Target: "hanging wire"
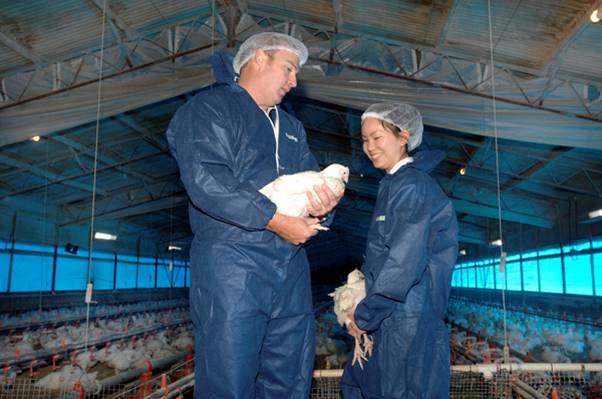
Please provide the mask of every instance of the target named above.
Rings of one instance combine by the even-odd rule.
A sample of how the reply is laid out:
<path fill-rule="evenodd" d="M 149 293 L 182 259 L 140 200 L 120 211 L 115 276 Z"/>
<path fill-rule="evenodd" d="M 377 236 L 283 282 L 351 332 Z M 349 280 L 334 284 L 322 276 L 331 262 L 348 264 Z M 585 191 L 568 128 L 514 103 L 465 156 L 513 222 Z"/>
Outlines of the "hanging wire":
<path fill-rule="evenodd" d="M 496 171 L 497 204 L 498 210 L 498 231 L 500 243 L 500 271 L 504 276 L 502 287 L 503 320 L 504 338 L 504 348 L 503 350 L 505 363 L 509 363 L 509 351 L 507 331 L 507 326 L 506 291 L 506 278 L 504 242 L 502 230 L 501 197 L 499 165 L 499 152 L 498 145 L 497 122 L 496 95 L 494 56 L 493 37 L 492 32 L 493 30 L 492 23 L 491 0 L 488 0 L 488 20 L 489 34 L 490 56 L 491 73 L 492 95 L 493 130 L 494 136 Z"/>
<path fill-rule="evenodd" d="M 213 57 L 214 53 L 215 38 L 216 22 L 216 17 L 215 0 L 212 0 L 212 25 L 211 44 L 211 54 Z"/>
<path fill-rule="evenodd" d="M 104 41 L 105 33 L 106 11 L 106 0 L 103 0 L 103 4 L 101 24 L 101 38 L 99 68 L 96 119 L 95 144 L 93 174 L 92 196 L 91 207 L 91 217 L 89 241 L 88 266 L 86 290 L 86 297 L 91 286 L 92 280 L 92 258 L 94 239 L 95 203 L 97 172 L 99 131 L 100 112 L 102 80 L 104 59 Z M 84 350 L 87 351 L 89 338 L 88 336 L 90 317 L 90 300 L 86 300 L 86 317 Z"/>
<path fill-rule="evenodd" d="M 172 187 L 172 194 L 170 200 L 170 233 L 169 244 L 167 253 L 169 260 L 170 277 L 170 282 L 169 299 L 172 300 L 172 290 L 175 286 L 175 282 L 174 271 L 175 270 L 174 263 L 174 259 L 173 250 L 169 250 L 171 246 L 174 245 L 173 240 L 173 219 L 174 197 L 174 191 Z"/>
<path fill-rule="evenodd" d="M 42 242 L 46 244 L 47 224 L 47 220 L 46 222 L 47 214 L 47 207 L 48 185 L 48 175 L 45 175 L 44 197 L 43 214 L 43 231 Z M 42 311 L 42 303 L 44 275 L 43 271 L 44 269 L 44 261 L 48 258 L 44 256 L 40 257 L 41 263 L 40 283 L 39 300 L 39 311 Z M 48 168 L 49 161 L 49 144 L 48 140 L 45 140 L 46 164 Z M 54 287 L 50 287 L 51 289 Z"/>
<path fill-rule="evenodd" d="M 212 21 L 211 40 L 211 56 L 213 57 L 214 53 L 215 39 L 216 21 L 215 12 L 215 0 L 211 0 L 212 7 L 212 12 L 211 10 L 212 16 Z M 212 91 L 215 84 L 213 83 L 214 84 L 210 84 L 210 86 L 209 90 Z"/>

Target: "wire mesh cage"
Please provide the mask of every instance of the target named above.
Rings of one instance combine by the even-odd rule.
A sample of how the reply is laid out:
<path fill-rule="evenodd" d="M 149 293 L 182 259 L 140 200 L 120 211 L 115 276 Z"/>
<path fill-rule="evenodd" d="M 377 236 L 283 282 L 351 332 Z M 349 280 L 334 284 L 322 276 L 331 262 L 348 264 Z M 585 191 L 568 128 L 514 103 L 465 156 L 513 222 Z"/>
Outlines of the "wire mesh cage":
<path fill-rule="evenodd" d="M 459 399 L 499 398 L 503 399 L 528 398 L 591 399 L 602 398 L 602 364 L 506 364 L 502 365 L 483 364 L 467 366 L 452 366 L 450 398 Z M 185 391 L 179 382 L 185 380 L 194 383 L 192 362 L 180 363 L 161 373 L 154 376 L 140 377 L 128 384 L 105 386 L 99 384 L 87 386 L 75 384 L 71 387 L 58 390 L 49 390 L 35 386 L 35 380 L 21 380 L 0 385 L 0 398 L 13 399 L 33 399 L 37 398 L 68 399 L 136 399 L 161 397 L 166 388 L 173 393 Z M 341 370 L 319 370 L 314 372 L 311 394 L 311 399 L 336 399 L 343 398 L 340 389 Z M 192 391 L 190 383 L 186 389 Z"/>
<path fill-rule="evenodd" d="M 587 399 L 597 399 L 602 398 L 602 364 L 588 364 L 562 365 L 563 371 L 554 371 L 554 364 L 522 364 L 520 365 L 475 365 L 468 367 L 456 366 L 452 367 L 450 394 L 450 399 L 479 399 L 486 398 L 505 399 L 528 398 Z M 337 399 L 342 398 L 340 390 L 340 380 L 343 370 L 328 370 L 328 373 L 314 372 L 314 379 L 311 392 L 311 399 Z"/>
<path fill-rule="evenodd" d="M 340 377 L 318 377 L 313 379 L 312 383 L 311 394 L 311 399 L 337 399 L 342 397 L 340 390 Z"/>
<path fill-rule="evenodd" d="M 93 388 L 88 386 L 88 391 L 83 387 L 76 384 L 72 387 L 55 390 L 46 389 L 35 385 L 35 381 L 20 381 L 10 385 L 3 385 L 0 389 L 0 398 L 5 399 L 47 399 L 97 399 L 112 398 L 116 395 L 124 390 L 125 385 L 118 385 L 107 387 L 101 387 L 98 385 Z"/>
<path fill-rule="evenodd" d="M 97 372 L 90 374 L 79 373 L 80 378 L 66 380 L 71 376 L 67 373 L 59 376 L 54 381 L 41 384 L 41 379 L 49 375 L 48 371 L 38 374 L 33 378 L 22 376 L 17 379 L 0 379 L 0 399 L 17 399 L 49 398 L 58 399 L 141 399 L 162 389 L 166 386 L 184 378 L 185 376 L 193 374 L 194 365 L 191 356 L 187 355 L 185 361 L 176 363 L 168 367 L 159 368 L 159 373 L 148 371 L 135 371 L 140 369 L 131 370 L 119 375 L 103 373 L 101 379 L 96 379 Z M 119 377 L 120 382 L 115 381 L 115 377 Z M 179 358 L 178 354 L 172 358 Z"/>

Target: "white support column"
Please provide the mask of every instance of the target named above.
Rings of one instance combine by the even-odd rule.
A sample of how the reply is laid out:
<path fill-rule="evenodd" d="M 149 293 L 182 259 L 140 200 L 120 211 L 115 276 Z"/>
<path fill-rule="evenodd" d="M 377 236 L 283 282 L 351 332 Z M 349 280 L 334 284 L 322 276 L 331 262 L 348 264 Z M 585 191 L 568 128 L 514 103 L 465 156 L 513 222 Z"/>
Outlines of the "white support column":
<path fill-rule="evenodd" d="M 61 63 L 59 62 L 55 62 L 57 63 L 52 64 L 52 85 L 53 91 L 57 90 L 62 88 L 62 82 Z"/>

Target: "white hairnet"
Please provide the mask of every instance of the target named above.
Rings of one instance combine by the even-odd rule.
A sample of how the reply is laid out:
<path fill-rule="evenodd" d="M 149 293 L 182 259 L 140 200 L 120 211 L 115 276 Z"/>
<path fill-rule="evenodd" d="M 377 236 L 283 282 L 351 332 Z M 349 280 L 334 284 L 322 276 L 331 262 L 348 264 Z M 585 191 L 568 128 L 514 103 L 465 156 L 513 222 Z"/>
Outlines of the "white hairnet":
<path fill-rule="evenodd" d="M 300 68 L 305 63 L 308 57 L 308 51 L 306 47 L 302 42 L 295 38 L 285 34 L 274 32 L 264 32 L 253 35 L 245 40 L 239 49 L 233 61 L 233 67 L 236 74 L 240 74 L 241 69 L 253 56 L 257 49 L 270 50 L 287 50 L 298 56 Z"/>
<path fill-rule="evenodd" d="M 383 120 L 403 130 L 408 130 L 410 134 L 408 145 L 408 151 L 411 151 L 421 144 L 423 132 L 423 126 L 421 114 L 414 106 L 404 103 L 376 103 L 368 107 L 361 117 L 362 122 L 367 118 L 371 117 Z"/>

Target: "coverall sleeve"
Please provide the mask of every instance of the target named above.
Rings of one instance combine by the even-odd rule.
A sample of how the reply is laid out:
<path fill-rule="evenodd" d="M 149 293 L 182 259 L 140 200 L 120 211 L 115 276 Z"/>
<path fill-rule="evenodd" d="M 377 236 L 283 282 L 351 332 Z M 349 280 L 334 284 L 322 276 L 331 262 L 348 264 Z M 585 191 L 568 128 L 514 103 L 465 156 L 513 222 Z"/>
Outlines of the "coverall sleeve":
<path fill-rule="evenodd" d="M 248 183 L 238 181 L 233 172 L 239 144 L 232 124 L 227 122 L 214 106 L 202 103 L 198 104 L 193 103 L 176 117 L 170 124 L 167 134 L 172 151 L 178 162 L 181 178 L 190 199 L 194 206 L 216 219 L 250 231 L 264 229 L 276 211 L 276 205 Z"/>
<path fill-rule="evenodd" d="M 373 331 L 379 328 L 382 321 L 391 314 L 397 304 L 405 301 L 407 295 L 412 286 L 419 282 L 428 263 L 427 254 L 427 245 L 430 226 L 430 215 L 424 204 L 424 189 L 418 185 L 411 184 L 403 187 L 398 194 L 391 197 L 391 205 L 386 215 L 386 224 L 393 227 L 387 231 L 388 241 L 384 246 L 387 253 L 377 259 L 384 259 L 381 267 L 367 267 L 373 274 L 373 282 L 365 298 L 358 305 L 355 312 L 356 325 L 366 331 Z M 369 258 L 364 262 L 370 262 Z"/>

